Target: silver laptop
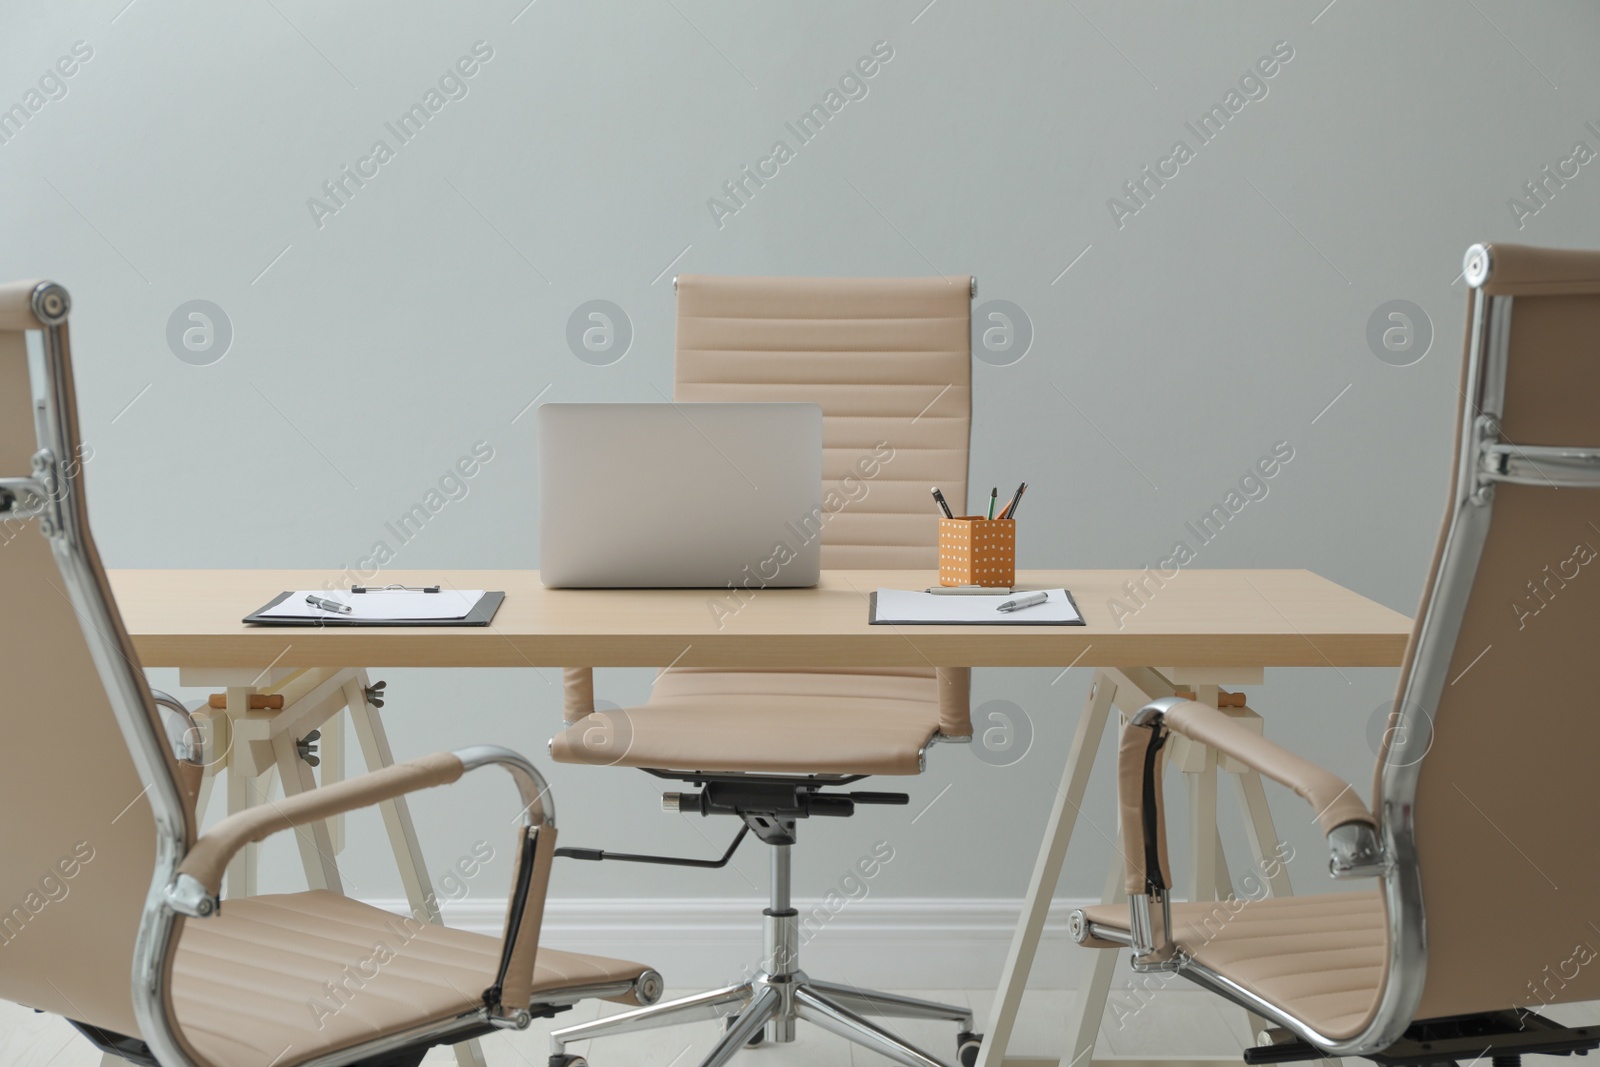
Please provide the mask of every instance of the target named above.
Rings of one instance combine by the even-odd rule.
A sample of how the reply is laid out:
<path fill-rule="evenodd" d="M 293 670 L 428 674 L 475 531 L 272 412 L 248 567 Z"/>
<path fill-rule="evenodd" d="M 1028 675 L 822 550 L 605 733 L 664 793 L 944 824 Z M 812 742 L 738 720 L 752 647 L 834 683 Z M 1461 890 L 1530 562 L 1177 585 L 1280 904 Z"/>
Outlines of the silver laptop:
<path fill-rule="evenodd" d="M 549 587 L 749 587 L 803 587 L 817 584 L 820 570 L 822 414 L 818 405 L 802 403 L 641 404 L 548 403 L 537 409 L 541 580 Z"/>

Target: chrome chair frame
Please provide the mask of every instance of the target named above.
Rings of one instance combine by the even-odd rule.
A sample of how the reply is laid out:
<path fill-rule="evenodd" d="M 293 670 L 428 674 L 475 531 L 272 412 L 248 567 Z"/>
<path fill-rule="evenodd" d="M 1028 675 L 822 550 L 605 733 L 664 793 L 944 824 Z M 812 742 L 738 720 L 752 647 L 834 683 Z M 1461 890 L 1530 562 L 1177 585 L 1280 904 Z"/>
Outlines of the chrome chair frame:
<path fill-rule="evenodd" d="M 1600 449 L 1520 446 L 1500 438 L 1514 297 L 1483 292 L 1492 270 L 1491 249 L 1476 243 L 1465 254 L 1464 277 L 1472 292 L 1467 375 L 1463 396 L 1459 462 L 1440 564 L 1417 627 L 1412 667 L 1403 691 L 1397 696 L 1393 728 L 1398 736 L 1428 737 L 1432 728 L 1432 714 L 1447 683 L 1449 666 L 1491 522 L 1497 482 L 1567 488 L 1600 488 Z M 1170 943 L 1165 898 L 1139 894 L 1131 898 L 1133 934 L 1092 924 L 1075 915 L 1075 935 L 1132 944 L 1138 969 L 1172 971 L 1293 1033 L 1326 1057 L 1363 1056 L 1381 1052 L 1398 1041 L 1413 1022 L 1422 994 L 1429 959 L 1413 817 L 1422 761 L 1384 761 L 1380 774 L 1376 835 L 1365 825 L 1347 824 L 1329 832 L 1330 872 L 1334 878 L 1381 878 L 1388 924 L 1388 959 L 1376 1009 L 1361 1031 L 1343 1040 L 1326 1035 L 1181 952 Z M 1173 700 L 1146 705 L 1132 720 L 1135 725 L 1157 724 Z"/>
<path fill-rule="evenodd" d="M 144 1043 L 165 1067 L 200 1067 L 180 1041 L 181 1026 L 173 1013 L 168 981 L 184 918 L 202 919 L 216 914 L 220 904 L 193 877 L 176 875 L 190 839 L 190 815 L 168 763 L 168 741 L 147 710 L 153 700 L 193 720 L 181 702 L 153 694 L 135 659 L 107 588 L 103 586 L 87 528 L 85 499 L 79 465 L 63 465 L 58 457 L 71 456 L 78 437 L 76 426 L 67 424 L 73 413 L 68 316 L 71 304 L 67 291 L 57 283 L 41 282 L 32 293 L 31 308 L 43 326 L 43 381 L 34 380 L 38 445 L 30 476 L 0 479 L 0 515 L 38 523 L 40 533 L 48 539 L 95 666 L 139 774 L 147 784 L 156 830 L 156 857 L 135 946 L 131 979 L 133 1007 Z M 452 1018 L 393 1034 L 307 1061 L 302 1067 L 337 1067 L 423 1043 L 446 1044 L 496 1028 L 527 1028 L 533 1015 L 527 1008 L 492 1010 L 487 1005 Z M 523 833 L 532 835 L 555 821 L 545 778 L 522 755 L 496 746 L 476 746 L 455 751 L 466 771 L 497 764 L 512 774 L 521 793 Z M 562 996 L 540 1007 L 560 1007 L 587 997 L 621 996 L 633 990 L 646 1004 L 659 996 L 660 976 L 648 970 L 636 980 L 612 986 L 562 990 Z"/>

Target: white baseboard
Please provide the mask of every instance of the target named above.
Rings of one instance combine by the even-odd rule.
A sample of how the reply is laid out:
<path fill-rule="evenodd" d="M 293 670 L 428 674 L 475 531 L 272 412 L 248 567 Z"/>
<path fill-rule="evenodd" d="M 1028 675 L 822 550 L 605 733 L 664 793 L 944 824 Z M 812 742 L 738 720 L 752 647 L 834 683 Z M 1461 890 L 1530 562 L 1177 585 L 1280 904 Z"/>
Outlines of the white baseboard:
<path fill-rule="evenodd" d="M 833 978 L 885 989 L 993 989 L 998 982 L 1021 905 L 1019 899 L 869 898 L 837 904 L 832 914 L 821 900 L 796 901 L 802 924 L 801 966 L 818 978 Z M 548 902 L 541 942 L 554 948 L 639 960 L 660 970 L 670 987 L 705 987 L 732 981 L 761 962 L 763 901 L 753 899 L 555 899 Z M 1029 984 L 1030 989 L 1070 989 L 1086 974 L 1094 952 L 1074 946 L 1066 932 L 1067 913 L 1088 902 L 1056 900 L 1051 910 Z M 446 921 L 450 926 L 498 936 L 504 919 L 504 904 L 487 900 L 443 904 Z M 374 900 L 369 903 L 398 912 L 407 910 L 400 900 Z"/>

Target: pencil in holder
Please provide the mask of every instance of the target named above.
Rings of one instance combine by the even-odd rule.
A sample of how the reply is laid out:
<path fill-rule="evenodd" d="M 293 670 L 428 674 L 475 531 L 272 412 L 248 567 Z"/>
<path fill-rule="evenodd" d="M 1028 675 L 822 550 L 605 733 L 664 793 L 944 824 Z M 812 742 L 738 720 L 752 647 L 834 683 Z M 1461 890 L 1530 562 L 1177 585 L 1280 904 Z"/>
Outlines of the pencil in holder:
<path fill-rule="evenodd" d="M 964 516 L 950 519 L 939 519 L 939 578 L 941 586 L 972 585 L 1010 589 L 1015 581 L 1015 521 L 1011 519 L 988 519 L 981 516 Z"/>

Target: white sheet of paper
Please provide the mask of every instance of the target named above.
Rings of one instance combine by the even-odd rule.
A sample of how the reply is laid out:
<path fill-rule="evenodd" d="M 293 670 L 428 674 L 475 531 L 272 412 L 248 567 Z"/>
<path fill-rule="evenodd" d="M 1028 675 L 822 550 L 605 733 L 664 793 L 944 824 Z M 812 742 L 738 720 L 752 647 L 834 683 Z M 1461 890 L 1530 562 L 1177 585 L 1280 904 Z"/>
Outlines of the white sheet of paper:
<path fill-rule="evenodd" d="M 1081 620 L 1064 589 L 1028 590 L 992 595 L 973 594 L 951 595 L 932 594 L 923 591 L 880 588 L 876 591 L 876 622 L 906 624 L 929 623 L 969 624 L 980 623 L 1074 623 Z M 996 610 L 1000 604 L 1036 593 L 1045 591 L 1049 598 L 1045 603 L 1007 613 Z"/>
<path fill-rule="evenodd" d="M 283 602 L 259 614 L 271 618 L 335 618 L 350 621 L 444 621 L 461 619 L 468 615 L 484 594 L 484 590 L 464 590 L 444 589 L 437 593 L 390 591 L 357 594 L 344 590 L 294 590 Z M 348 614 L 324 609 L 307 602 L 308 595 L 351 605 L 354 610 Z"/>

